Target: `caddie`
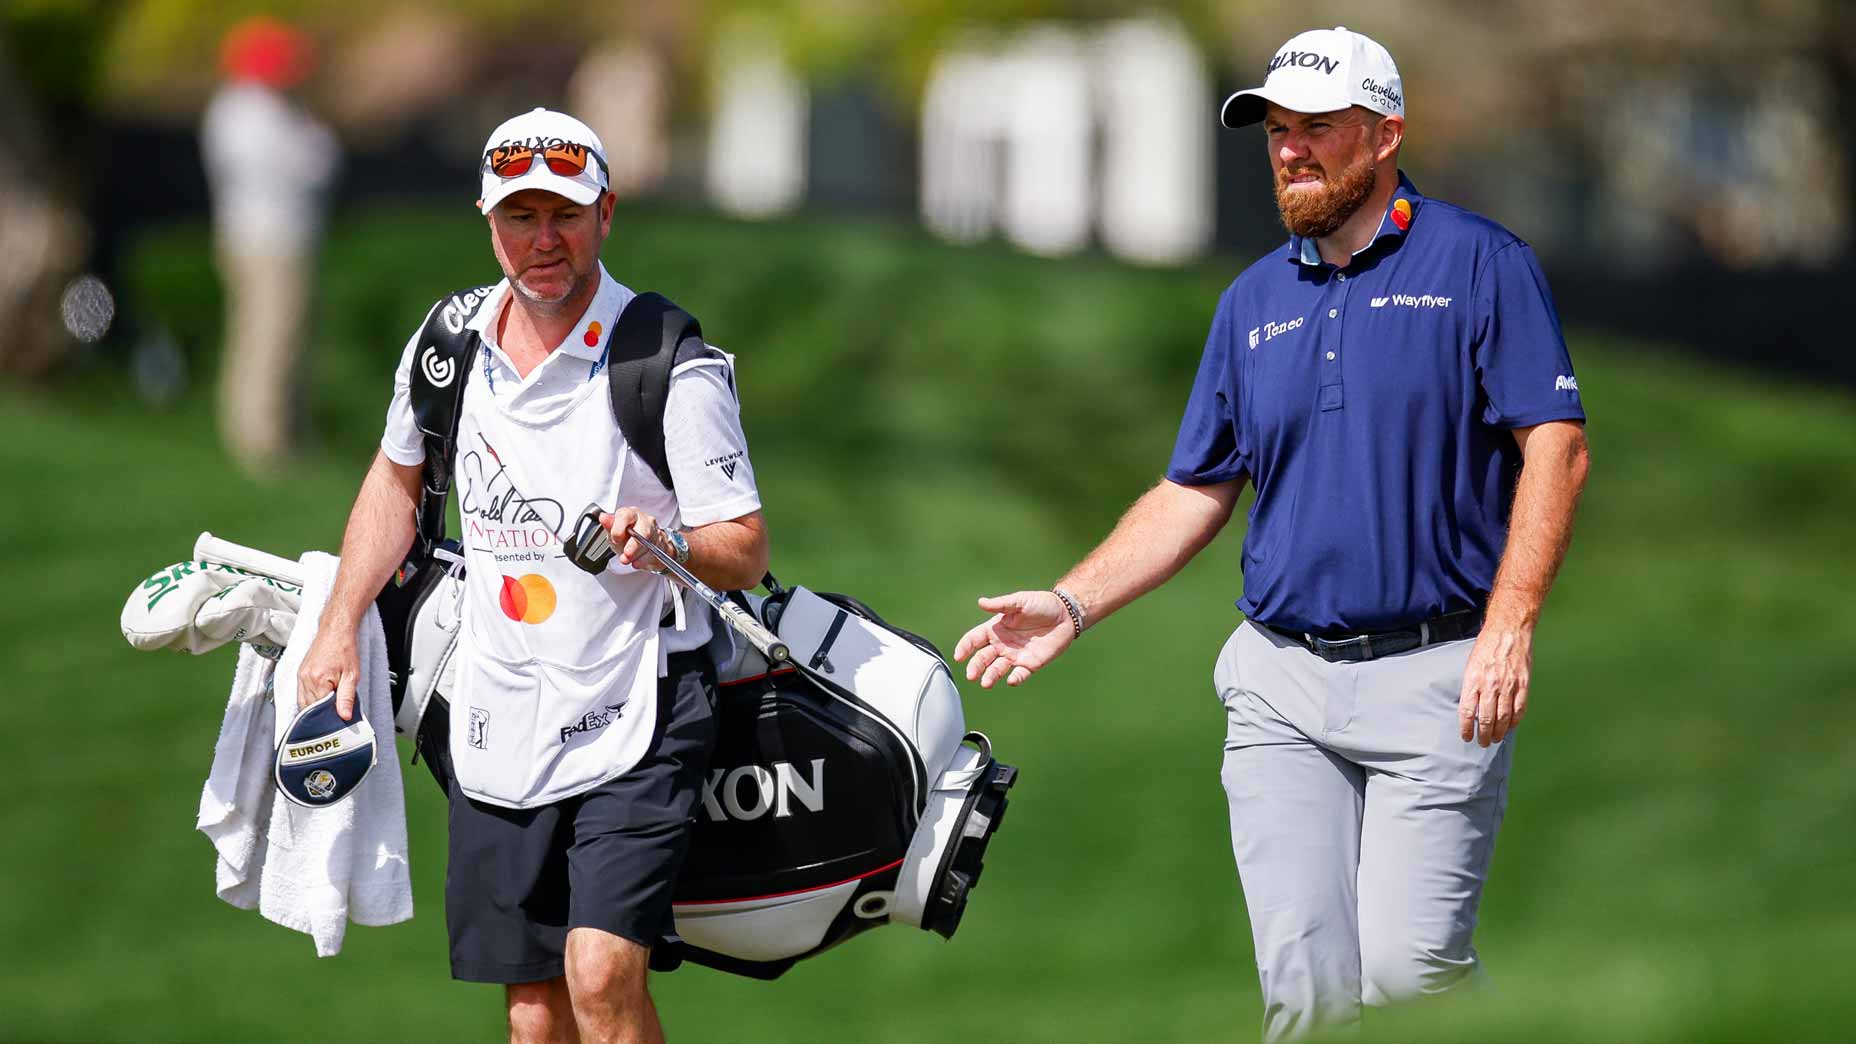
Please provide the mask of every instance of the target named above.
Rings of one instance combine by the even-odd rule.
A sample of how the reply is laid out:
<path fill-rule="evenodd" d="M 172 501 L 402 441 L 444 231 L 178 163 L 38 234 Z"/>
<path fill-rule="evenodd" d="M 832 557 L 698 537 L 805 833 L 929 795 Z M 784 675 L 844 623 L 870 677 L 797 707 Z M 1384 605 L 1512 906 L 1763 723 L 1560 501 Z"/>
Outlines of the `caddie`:
<path fill-rule="evenodd" d="M 704 648 L 717 624 L 703 603 L 683 601 L 640 544 L 653 541 L 716 590 L 749 589 L 765 574 L 769 548 L 727 356 L 712 349 L 671 371 L 662 413 L 664 479 L 625 436 L 607 394 L 610 339 L 618 317 L 638 296 L 610 276 L 599 259 L 615 210 L 604 146 L 588 126 L 563 113 L 536 108 L 499 125 L 484 145 L 479 203 L 504 280 L 482 291 L 446 296 L 428 317 L 474 333 L 479 342 L 460 366 L 424 350 L 418 333 L 404 346 L 381 445 L 348 521 L 337 580 L 298 678 L 301 703 L 336 689 L 340 714 L 350 716 L 357 678 L 356 634 L 364 613 L 412 548 L 427 446 L 414 416 L 414 366 L 435 386 L 465 379 L 450 476 L 461 521 L 466 580 L 456 684 L 449 698 L 449 856 L 446 897 L 452 975 L 460 980 L 505 984 L 511 1041 L 655 1041 L 663 1036 L 646 984 L 649 948 L 671 926 L 671 898 L 716 732 L 713 665 Z M 618 552 L 604 572 L 588 574 L 562 553 L 581 508 L 604 505 L 600 521 Z"/>
<path fill-rule="evenodd" d="M 1492 221 L 1422 193 L 1398 168 L 1406 123 L 1402 80 L 1387 50 L 1366 36 L 1338 27 L 1299 34 L 1276 52 L 1263 85 L 1231 96 L 1220 114 L 1230 129 L 1262 123 L 1287 243 L 1244 270 L 1221 296 L 1165 477 L 1130 508 L 1110 536 L 1051 589 L 980 599 L 990 616 L 957 643 L 970 679 L 1019 685 L 1102 619 L 1173 576 L 1225 526 L 1247 482 L 1257 487 L 1242 546 L 1241 622 L 1218 655 L 1212 681 L 1228 717 L 1223 770 L 1234 853 L 1252 926 L 1268 1042 L 1359 1019 L 1363 1006 L 1452 989 L 1479 972 L 1472 934 L 1507 794 L 1515 731 L 1528 707 L 1532 638 L 1544 600 L 1568 546 L 1588 463 L 1579 390 L 1544 277 L 1529 245 Z"/>

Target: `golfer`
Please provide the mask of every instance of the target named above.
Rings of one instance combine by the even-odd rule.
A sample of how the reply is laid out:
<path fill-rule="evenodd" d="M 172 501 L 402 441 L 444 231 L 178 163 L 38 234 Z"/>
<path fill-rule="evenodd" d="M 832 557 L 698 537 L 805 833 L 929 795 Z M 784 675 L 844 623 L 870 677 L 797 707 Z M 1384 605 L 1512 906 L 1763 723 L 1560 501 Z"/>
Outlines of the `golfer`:
<path fill-rule="evenodd" d="M 991 617 L 964 635 L 955 650 L 973 680 L 1021 684 L 1099 621 L 1174 575 L 1225 526 L 1247 481 L 1257 488 L 1243 543 L 1242 621 L 1218 655 L 1212 679 L 1227 716 L 1223 777 L 1235 857 L 1253 930 L 1268 1042 L 1359 1019 L 1363 1006 L 1452 989 L 1479 972 L 1472 932 L 1506 798 L 1516 728 L 1527 711 L 1533 629 L 1569 542 L 1588 463 L 1579 390 L 1546 285 L 1530 247 L 1496 223 L 1422 193 L 1398 168 L 1406 126 L 1402 81 L 1387 50 L 1363 35 L 1339 28 L 1301 33 L 1274 54 L 1264 86 L 1231 96 L 1221 114 L 1227 128 L 1262 124 L 1287 243 L 1244 271 L 1220 298 L 1165 479 L 1134 503 L 1108 539 L 1050 589 L 979 600 Z"/>
<path fill-rule="evenodd" d="M 502 123 L 484 146 L 479 204 L 504 278 L 457 317 L 482 343 L 439 383 L 465 379 L 454 474 L 467 570 L 456 691 L 449 692 L 451 773 L 446 907 L 453 977 L 505 985 L 511 1041 L 659 1042 L 663 1036 L 646 985 L 649 949 L 670 928 L 672 895 L 715 736 L 714 669 L 704 648 L 716 624 L 704 605 L 685 608 L 640 543 L 651 540 L 717 590 L 751 588 L 765 572 L 769 549 L 727 365 L 693 362 L 673 373 L 663 416 L 671 490 L 624 440 L 609 400 L 607 345 L 618 315 L 636 295 L 607 274 L 598 254 L 614 222 L 604 146 L 588 127 L 566 114 L 537 109 Z M 355 639 L 362 616 L 412 545 L 425 449 L 410 400 L 410 374 L 420 345 L 417 335 L 405 347 L 380 449 L 348 522 L 339 574 L 298 680 L 304 703 L 335 689 L 344 718 L 351 712 L 358 668 Z M 602 520 L 618 553 L 604 573 L 587 574 L 564 557 L 560 541 L 588 502 L 608 507 Z"/>

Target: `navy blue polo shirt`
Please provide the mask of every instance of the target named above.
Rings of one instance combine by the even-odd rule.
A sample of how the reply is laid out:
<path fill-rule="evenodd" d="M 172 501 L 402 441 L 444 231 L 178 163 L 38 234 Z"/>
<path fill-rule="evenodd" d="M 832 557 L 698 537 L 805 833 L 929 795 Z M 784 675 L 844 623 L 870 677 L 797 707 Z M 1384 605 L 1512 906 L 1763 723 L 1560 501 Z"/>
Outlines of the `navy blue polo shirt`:
<path fill-rule="evenodd" d="M 1321 261 L 1315 243 L 1296 237 L 1243 272 L 1220 298 L 1166 477 L 1183 485 L 1206 485 L 1249 476 L 1257 489 L 1244 542 L 1241 610 L 1252 619 L 1303 632 L 1385 630 L 1486 603 L 1503 549 L 1521 456 L 1510 429 L 1585 416 L 1548 287 L 1531 248 L 1501 226 L 1448 203 L 1422 197 L 1403 174 L 1374 239 L 1341 270 Z"/>

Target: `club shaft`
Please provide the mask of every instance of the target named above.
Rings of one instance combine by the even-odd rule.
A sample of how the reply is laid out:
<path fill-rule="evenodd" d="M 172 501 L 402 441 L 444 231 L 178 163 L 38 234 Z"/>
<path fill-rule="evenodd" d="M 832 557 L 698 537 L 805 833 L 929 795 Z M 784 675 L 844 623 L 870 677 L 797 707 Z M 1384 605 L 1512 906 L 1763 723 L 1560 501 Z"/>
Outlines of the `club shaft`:
<path fill-rule="evenodd" d="M 740 633 L 773 664 L 790 662 L 790 651 L 787 645 L 739 606 L 705 584 L 669 554 L 650 541 L 638 539 L 639 545 L 658 559 L 672 576 L 721 613 L 724 619 Z"/>

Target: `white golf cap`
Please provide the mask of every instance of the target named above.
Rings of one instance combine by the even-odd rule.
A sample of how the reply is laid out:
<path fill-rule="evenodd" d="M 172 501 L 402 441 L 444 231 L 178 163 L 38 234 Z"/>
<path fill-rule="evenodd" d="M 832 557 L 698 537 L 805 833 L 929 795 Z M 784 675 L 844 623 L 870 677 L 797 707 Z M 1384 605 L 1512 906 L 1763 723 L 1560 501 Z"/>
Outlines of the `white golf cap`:
<path fill-rule="evenodd" d="M 502 122 L 488 137 L 481 160 L 481 195 L 477 205 L 485 214 L 512 193 L 528 189 L 539 189 L 558 194 L 580 205 L 592 204 L 608 187 L 608 169 L 602 141 L 587 125 L 568 115 L 541 107 Z M 534 150 L 526 172 L 504 179 L 493 170 L 499 152 Z M 578 174 L 561 174 L 551 169 L 547 160 L 550 149 L 556 153 L 556 162 L 579 163 L 582 168 Z"/>
<path fill-rule="evenodd" d="M 1263 86 L 1238 92 L 1226 100 L 1221 111 L 1221 121 L 1225 127 L 1238 128 L 1262 121 L 1269 102 L 1298 113 L 1318 113 L 1342 110 L 1357 104 L 1384 115 L 1405 115 L 1401 76 L 1388 51 L 1373 39 L 1342 27 L 1302 32 L 1280 47 L 1269 64 L 1267 77 Z"/>

